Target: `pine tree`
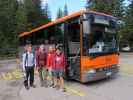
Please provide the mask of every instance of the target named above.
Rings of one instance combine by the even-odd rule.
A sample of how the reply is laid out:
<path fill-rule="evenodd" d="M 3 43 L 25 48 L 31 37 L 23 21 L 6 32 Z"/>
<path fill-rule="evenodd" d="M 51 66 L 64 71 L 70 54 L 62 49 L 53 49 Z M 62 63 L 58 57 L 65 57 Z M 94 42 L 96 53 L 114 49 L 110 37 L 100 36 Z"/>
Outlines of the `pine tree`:
<path fill-rule="evenodd" d="M 91 0 L 87 2 L 88 4 L 92 3 L 92 6 L 90 8 L 91 10 L 95 10 L 96 11 L 108 13 L 109 8 L 107 7 L 109 7 L 107 2 L 106 4 L 105 2 L 107 1 L 103 0 Z"/>
<path fill-rule="evenodd" d="M 123 5 L 124 0 L 114 0 L 113 2 L 113 4 L 112 8 L 113 6 L 112 11 L 112 15 L 121 19 L 123 18 L 124 14 L 124 3 Z"/>
<path fill-rule="evenodd" d="M 0 54 L 8 54 L 10 52 L 10 48 L 15 48 L 17 51 L 17 47 L 19 42 L 18 34 L 22 32 L 31 30 L 33 28 L 45 23 L 47 20 L 47 22 L 51 20 L 47 17 L 44 17 L 44 13 L 41 7 L 41 1 L 39 0 L 0 0 Z M 9 49 L 9 51 L 6 50 Z M 48 13 L 47 14 L 49 17 Z"/>
<path fill-rule="evenodd" d="M 50 22 L 51 21 L 51 17 L 49 7 L 48 3 L 46 2 L 43 8 L 42 7 L 42 11 L 43 17 L 42 15 L 44 23 L 44 24 Z M 44 21 L 44 19 L 45 19 L 45 20 Z"/>
<path fill-rule="evenodd" d="M 62 15 L 67 16 L 68 15 L 68 11 L 67 4 L 65 4 L 64 9 L 64 14 Z"/>
<path fill-rule="evenodd" d="M 86 7 L 85 5 L 86 9 L 90 10 L 88 9 L 92 8 L 93 1 L 92 3 L 93 0 L 86 0 Z"/>
<path fill-rule="evenodd" d="M 46 1 L 44 8 L 43 8 L 41 4 L 41 0 L 33 0 L 34 3 L 36 7 L 36 9 L 38 13 L 38 24 L 40 25 L 48 23 L 50 20 L 51 22 L 51 17 L 48 3 Z"/>
<path fill-rule="evenodd" d="M 48 3 L 45 8 L 43 9 L 42 8 L 41 4 L 41 0 L 24 0 L 24 2 L 26 10 L 28 25 L 28 30 L 30 30 L 35 27 L 37 27 L 50 21 L 50 18 L 47 17 L 49 17 L 48 14 Z M 46 12 L 44 12 L 44 10 L 45 9 Z M 46 15 L 48 16 L 45 16 Z"/>
<path fill-rule="evenodd" d="M 56 16 L 57 19 L 63 17 L 63 12 L 61 8 L 59 8 L 57 12 L 57 18 Z"/>
<path fill-rule="evenodd" d="M 126 11 L 126 16 L 124 20 L 125 24 L 122 30 L 122 41 L 128 42 L 132 47 L 133 45 L 133 2 L 132 0 Z"/>
<path fill-rule="evenodd" d="M 30 30 L 35 27 L 37 26 L 36 19 L 37 21 L 36 16 L 36 12 L 35 5 L 32 0 L 24 0 L 25 9 L 27 17 L 27 21 L 28 25 L 27 28 L 28 26 L 28 30 Z"/>
<path fill-rule="evenodd" d="M 125 12 L 125 8 L 123 2 L 126 0 L 87 0 L 87 9 L 96 10 L 94 11 L 104 12 L 104 13 L 112 15 L 116 17 L 122 22 L 124 23 L 125 21 L 124 22 L 125 17 L 124 19 L 125 15 L 124 16 Z M 129 31 L 129 27 L 126 27 L 129 25 L 123 25 L 121 24 L 120 28 L 119 26 L 117 30 L 118 30 L 117 32 L 120 37 L 125 37 L 120 39 L 123 39 L 120 41 L 125 41 L 129 39 L 127 35 L 126 37 L 127 33 L 125 36 L 125 32 L 126 34 L 128 29 Z M 131 36 L 132 35 L 128 36 L 131 37 Z M 131 18 L 126 18 L 129 19 Z M 128 21 L 127 23 L 129 23 Z"/>
<path fill-rule="evenodd" d="M 5 49 L 3 52 L 6 52 L 6 49 L 13 48 L 16 48 L 17 44 L 16 43 L 18 42 L 16 38 L 17 35 L 18 37 L 18 34 L 14 31 L 16 27 L 16 19 L 15 17 L 18 6 L 18 4 L 17 0 L 0 0 L 1 9 L 0 10 L 0 36 L 1 34 L 0 39 L 0 47 L 1 49 Z M 0 53 L 2 53 L 1 51 Z"/>
<path fill-rule="evenodd" d="M 15 29 L 16 33 L 20 33 L 26 31 L 27 31 L 27 17 L 24 4 L 21 2 L 19 2 L 17 11 L 16 12 L 16 31 Z"/>
<path fill-rule="evenodd" d="M 123 1 L 125 0 L 88 0 L 87 3 L 88 6 L 86 6 L 90 8 L 89 9 L 97 11 L 102 12 L 113 15 L 117 17 L 123 17 L 124 8 L 123 5 Z"/>

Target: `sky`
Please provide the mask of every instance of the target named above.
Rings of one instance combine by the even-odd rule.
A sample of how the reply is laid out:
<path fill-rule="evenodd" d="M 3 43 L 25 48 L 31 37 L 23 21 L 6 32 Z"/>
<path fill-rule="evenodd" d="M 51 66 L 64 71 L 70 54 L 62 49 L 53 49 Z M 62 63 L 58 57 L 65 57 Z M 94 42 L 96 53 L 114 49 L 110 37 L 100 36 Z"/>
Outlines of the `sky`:
<path fill-rule="evenodd" d="M 49 9 L 51 14 L 52 20 L 54 20 L 56 18 L 58 9 L 61 8 L 63 10 L 64 9 L 64 5 L 67 4 L 68 8 L 69 15 L 70 14 L 73 12 L 79 11 L 80 9 L 84 9 L 86 2 L 86 0 L 42 0 L 43 3 L 41 4 L 44 5 L 47 1 L 49 5 Z"/>

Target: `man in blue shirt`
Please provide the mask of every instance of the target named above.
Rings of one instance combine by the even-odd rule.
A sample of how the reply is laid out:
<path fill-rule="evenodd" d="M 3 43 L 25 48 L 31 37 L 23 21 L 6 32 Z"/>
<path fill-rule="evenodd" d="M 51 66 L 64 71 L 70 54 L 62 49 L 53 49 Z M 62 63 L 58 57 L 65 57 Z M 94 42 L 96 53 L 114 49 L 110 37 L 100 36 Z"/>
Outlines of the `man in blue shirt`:
<path fill-rule="evenodd" d="M 29 89 L 29 87 L 28 83 L 30 83 L 30 86 L 34 88 L 35 88 L 35 85 L 33 84 L 34 82 L 34 67 L 36 64 L 35 58 L 33 53 L 32 50 L 32 46 L 31 45 L 27 45 L 26 47 L 26 51 L 23 55 L 22 64 L 23 62 L 23 71 L 25 71 L 26 75 L 26 80 L 25 78 L 24 84 L 27 90 Z M 31 82 L 28 82 L 29 81 Z"/>

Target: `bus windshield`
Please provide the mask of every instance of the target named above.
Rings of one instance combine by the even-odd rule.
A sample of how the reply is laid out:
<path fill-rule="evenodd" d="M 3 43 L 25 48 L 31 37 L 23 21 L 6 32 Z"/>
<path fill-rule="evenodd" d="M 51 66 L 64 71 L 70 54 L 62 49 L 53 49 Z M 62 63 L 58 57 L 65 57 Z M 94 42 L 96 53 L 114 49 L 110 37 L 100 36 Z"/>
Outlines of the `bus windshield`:
<path fill-rule="evenodd" d="M 112 27 L 111 25 L 107 25 L 103 24 L 103 21 L 101 24 L 97 23 L 90 23 L 90 33 L 88 34 L 84 34 L 83 36 L 84 50 L 83 50 L 85 55 L 94 55 L 105 54 L 117 52 L 118 48 L 117 50 L 117 36 L 116 27 Z M 107 23 L 107 22 L 104 21 L 104 23 L 108 24 Z M 100 21 L 101 20 L 97 21 L 100 22 Z"/>
<path fill-rule="evenodd" d="M 89 35 L 89 39 L 90 37 L 89 42 L 90 42 L 89 51 L 88 50 L 89 54 L 92 53 L 100 53 L 104 52 L 102 53 L 107 52 L 113 52 L 116 48 L 116 32 L 110 29 L 110 28 L 98 26 L 99 25 L 93 25 L 92 28 L 92 34 Z M 111 31 L 113 32 L 110 32 Z"/>

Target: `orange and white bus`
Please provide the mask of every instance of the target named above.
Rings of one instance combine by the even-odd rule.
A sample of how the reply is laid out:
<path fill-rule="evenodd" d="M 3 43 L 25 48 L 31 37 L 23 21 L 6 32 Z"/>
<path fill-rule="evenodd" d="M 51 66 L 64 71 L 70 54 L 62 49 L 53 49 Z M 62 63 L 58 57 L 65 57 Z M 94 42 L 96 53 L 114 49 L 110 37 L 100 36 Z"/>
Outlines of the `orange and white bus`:
<path fill-rule="evenodd" d="M 60 44 L 63 48 L 63 50 L 67 57 L 68 66 L 66 68 L 66 76 L 71 79 L 77 80 L 84 83 L 98 80 L 110 77 L 114 75 L 118 72 L 118 63 L 119 57 L 117 36 L 116 23 L 117 19 L 113 16 L 98 12 L 86 10 L 83 10 L 72 14 L 58 19 L 47 24 L 43 25 L 28 32 L 21 33 L 19 36 L 20 40 L 20 45 L 24 45 L 28 39 L 33 45 L 37 45 L 44 42 L 48 44 L 52 44 L 53 43 L 47 40 L 51 39 L 53 42 L 54 40 L 53 44 Z"/>

